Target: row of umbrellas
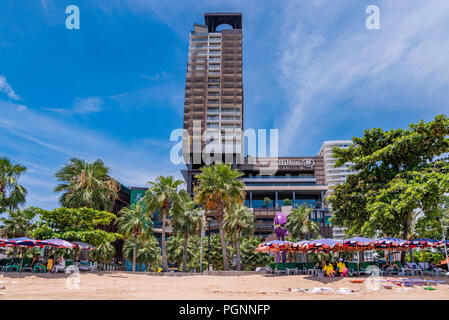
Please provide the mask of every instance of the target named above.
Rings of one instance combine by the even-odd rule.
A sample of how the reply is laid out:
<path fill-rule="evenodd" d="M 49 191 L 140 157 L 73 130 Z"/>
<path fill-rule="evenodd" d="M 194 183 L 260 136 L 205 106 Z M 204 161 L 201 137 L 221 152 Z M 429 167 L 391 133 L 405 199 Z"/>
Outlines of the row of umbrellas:
<path fill-rule="evenodd" d="M 422 238 L 413 240 L 406 240 L 390 237 L 378 239 L 372 239 L 361 237 L 353 237 L 342 241 L 331 239 L 303 240 L 304 241 L 294 242 L 277 240 L 261 243 L 255 251 L 264 252 L 277 252 L 281 251 L 294 252 L 322 252 L 324 253 L 332 251 L 336 252 L 341 251 L 357 251 L 377 249 L 378 250 L 393 250 L 391 249 L 403 250 L 412 248 L 441 247 L 445 245 L 449 245 L 449 240 L 443 241 Z"/>
<path fill-rule="evenodd" d="M 95 248 L 90 245 L 83 242 L 77 241 L 71 242 L 61 239 L 57 239 L 37 240 L 25 237 L 19 237 L 21 238 L 5 239 L 0 239 L 0 246 L 11 246 L 38 247 L 42 248 L 45 246 L 49 246 L 55 248 L 78 249 L 82 250 L 87 249 L 91 250 Z"/>

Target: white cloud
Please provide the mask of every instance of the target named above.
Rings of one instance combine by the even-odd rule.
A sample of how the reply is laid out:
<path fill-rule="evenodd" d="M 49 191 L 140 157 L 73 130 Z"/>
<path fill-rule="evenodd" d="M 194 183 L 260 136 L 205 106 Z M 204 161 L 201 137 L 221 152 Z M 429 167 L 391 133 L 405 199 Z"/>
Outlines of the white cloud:
<path fill-rule="evenodd" d="M 21 99 L 14 91 L 11 86 L 7 81 L 6 77 L 2 75 L 0 75 L 0 92 L 6 93 L 8 97 L 14 100 L 21 100 Z"/>
<path fill-rule="evenodd" d="M 78 98 L 71 108 L 41 108 L 44 110 L 64 114 L 82 114 L 93 113 L 98 112 L 102 110 L 103 103 L 103 99 L 99 97 L 89 97 L 82 99 Z"/>
<path fill-rule="evenodd" d="M 350 1 L 345 3 L 340 2 L 331 5 L 327 2 L 310 7 L 304 2 L 291 2 L 282 13 L 285 22 L 279 40 L 279 67 L 282 72 L 279 80 L 290 99 L 290 109 L 278 116 L 277 123 L 282 130 L 279 137 L 283 142 L 281 153 L 294 151 L 298 140 L 316 130 L 317 126 L 324 127 L 326 121 L 331 122 L 333 117 L 344 120 L 344 110 L 335 110 L 336 101 L 351 100 L 361 109 L 349 112 L 362 112 L 375 106 L 379 113 L 405 107 L 401 103 L 409 103 L 408 109 L 403 112 L 410 112 L 412 108 L 428 108 L 430 103 L 438 100 L 442 103 L 447 104 L 449 85 L 449 38 L 444 30 L 449 29 L 449 2 L 433 1 L 413 1 L 400 5 L 396 2 L 382 2 L 380 9 L 381 17 L 380 30 L 370 31 L 364 27 L 364 11 L 357 12 L 357 2 Z M 428 104 L 420 106 L 409 96 L 419 96 Z"/>
<path fill-rule="evenodd" d="M 179 179 L 183 179 L 180 172 L 181 167 L 170 164 L 169 152 L 155 152 L 151 145 L 163 146 L 163 142 L 152 139 L 135 140 L 130 143 L 108 138 L 101 132 L 82 127 L 75 126 L 68 121 L 64 121 L 36 111 L 30 110 L 18 113 L 16 104 L 0 101 L 0 108 L 3 112 L 0 118 L 0 135 L 5 132 L 13 135 L 24 141 L 15 145 L 14 153 L 22 154 L 21 159 L 14 160 L 23 163 L 32 163 L 25 186 L 30 186 L 29 194 L 27 205 L 33 205 L 40 202 L 38 195 L 43 193 L 42 187 L 43 181 L 48 181 L 47 196 L 53 200 L 52 190 L 56 183 L 53 173 L 57 171 L 70 157 L 78 157 L 88 161 L 92 161 L 98 158 L 102 159 L 111 170 L 111 175 L 129 186 L 146 186 L 146 182 L 154 179 L 160 175 L 172 175 Z M 169 141 L 167 136 L 167 144 L 175 144 Z"/>

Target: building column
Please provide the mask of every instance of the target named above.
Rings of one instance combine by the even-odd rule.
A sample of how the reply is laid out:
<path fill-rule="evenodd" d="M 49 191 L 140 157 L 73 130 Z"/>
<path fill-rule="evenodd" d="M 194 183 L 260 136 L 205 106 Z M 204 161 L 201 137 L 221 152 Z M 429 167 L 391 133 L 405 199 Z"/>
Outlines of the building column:
<path fill-rule="evenodd" d="M 292 209 L 294 207 L 295 201 L 295 191 L 293 191 L 292 198 Z"/>
<path fill-rule="evenodd" d="M 278 191 L 276 191 L 275 194 L 275 201 L 274 206 L 277 207 L 278 207 Z"/>
<path fill-rule="evenodd" d="M 252 191 L 250 191 L 249 196 L 250 196 L 249 203 L 249 208 L 252 208 Z"/>
<path fill-rule="evenodd" d="M 321 193 L 321 209 L 324 209 L 324 194 L 322 190 Z"/>

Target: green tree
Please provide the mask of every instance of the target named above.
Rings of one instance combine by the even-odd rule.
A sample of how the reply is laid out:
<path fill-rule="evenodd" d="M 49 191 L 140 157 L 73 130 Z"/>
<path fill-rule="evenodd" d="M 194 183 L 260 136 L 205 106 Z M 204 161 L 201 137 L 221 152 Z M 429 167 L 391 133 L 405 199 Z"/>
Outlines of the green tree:
<path fill-rule="evenodd" d="M 188 240 L 190 235 L 196 234 L 200 231 L 204 224 L 204 219 L 203 210 L 195 207 L 195 203 L 192 201 L 186 201 L 178 208 L 174 207 L 171 209 L 172 215 L 171 224 L 173 228 L 173 232 L 176 234 L 180 234 L 184 236 L 183 252 L 182 267 L 183 272 L 187 272 L 187 254 Z"/>
<path fill-rule="evenodd" d="M 32 233 L 32 237 L 39 239 L 59 238 L 69 241 L 80 241 L 88 243 L 95 246 L 99 246 L 106 243 L 110 243 L 123 237 L 119 234 L 102 230 L 101 227 L 106 227 L 115 221 L 116 217 L 113 213 L 97 210 L 90 208 L 70 208 L 62 207 L 50 211 L 33 207 L 31 209 L 40 218 L 36 223 L 36 227 Z"/>
<path fill-rule="evenodd" d="M 318 223 L 310 219 L 310 214 L 314 209 L 305 205 L 301 205 L 301 206 L 293 208 L 287 218 L 287 222 L 285 226 L 289 233 L 290 237 L 296 240 L 299 238 L 303 241 L 308 234 L 315 234 L 319 232 L 320 228 Z"/>
<path fill-rule="evenodd" d="M 258 267 L 263 267 L 270 263 L 270 256 L 266 253 L 256 252 L 256 249 L 261 242 L 260 238 L 256 237 L 251 237 L 243 239 L 241 247 L 241 251 L 242 263 L 244 269 L 248 271 L 254 270 Z"/>
<path fill-rule="evenodd" d="M 228 263 L 225 268 L 223 262 L 224 264 L 222 245 L 221 238 L 219 234 L 211 234 L 210 239 L 210 248 L 211 246 L 210 255 L 210 262 L 214 270 L 229 270 L 230 264 L 227 259 L 226 262 Z M 226 251 L 232 255 L 233 253 L 233 247 L 228 245 L 227 244 Z M 206 250 L 205 254 L 207 262 L 208 252 L 208 245 L 206 242 L 206 247 L 202 247 Z M 225 241 L 226 244 L 230 241 Z M 229 240 L 228 238 L 224 240 Z"/>
<path fill-rule="evenodd" d="M 105 263 L 107 263 L 111 262 L 115 254 L 115 249 L 113 245 L 109 242 L 104 242 L 91 251 L 90 255 L 93 260 Z"/>
<path fill-rule="evenodd" d="M 146 270 L 149 271 L 152 269 L 156 271 L 162 261 L 161 256 L 161 250 L 158 242 L 154 235 L 155 234 L 150 233 L 144 237 L 139 238 L 137 241 L 136 259 L 137 263 L 144 264 L 147 266 Z M 135 245 L 133 240 L 127 240 L 124 245 L 124 251 L 125 257 L 129 260 L 134 259 L 134 249 Z M 135 270 L 134 266 L 132 270 Z"/>
<path fill-rule="evenodd" d="M 270 198 L 269 197 L 265 197 L 263 200 L 263 207 L 269 207 L 267 206 L 271 205 L 272 202 Z"/>
<path fill-rule="evenodd" d="M 407 130 L 400 129 L 385 131 L 379 128 L 365 130 L 362 138 L 353 137 L 353 145 L 346 149 L 334 148 L 334 155 L 337 159 L 336 167 L 352 161 L 355 174 L 348 176 L 346 183 L 335 187 L 334 191 L 328 199 L 332 206 L 334 213 L 332 220 L 334 224 L 348 227 L 347 234 L 354 234 L 361 233 L 368 236 L 373 236 L 377 233 L 406 238 L 409 234 L 412 213 L 419 208 L 425 215 L 441 201 L 442 196 L 449 191 L 449 166 L 448 159 L 443 156 L 449 152 L 449 120 L 446 116 L 442 115 L 427 123 L 422 121 L 416 124 L 411 124 Z M 405 264 L 405 253 L 401 259 Z"/>
<path fill-rule="evenodd" d="M 108 176 L 109 168 L 105 166 L 102 160 L 98 159 L 91 163 L 73 157 L 69 162 L 60 169 L 55 175 L 58 181 L 63 182 L 54 189 L 55 192 L 62 192 L 60 198 L 60 202 L 62 206 L 70 208 L 78 208 L 83 207 L 92 208 L 98 210 L 102 210 L 111 211 L 113 207 L 114 202 L 118 197 L 119 185 L 112 179 Z"/>
<path fill-rule="evenodd" d="M 25 203 L 25 200 L 27 192 L 23 186 L 19 184 L 19 179 L 25 172 L 27 167 L 17 164 L 13 165 L 8 158 L 2 157 L 0 159 L 0 214 L 8 210 L 12 210 L 16 208 L 20 205 Z"/>
<path fill-rule="evenodd" d="M 243 234 L 251 235 L 255 228 L 255 218 L 254 214 L 252 210 L 244 206 L 234 206 L 231 210 L 226 212 L 224 219 L 224 228 L 227 233 L 232 239 L 236 239 L 237 265 L 237 270 L 240 271 L 241 269 L 241 238 Z"/>
<path fill-rule="evenodd" d="M 141 201 L 145 204 L 147 214 L 150 215 L 157 211 L 162 211 L 162 251 L 163 271 L 168 272 L 166 242 L 166 232 L 167 214 L 170 207 L 175 208 L 175 210 L 182 206 L 183 201 L 187 199 L 188 195 L 185 190 L 178 190 L 179 186 L 183 184 L 183 181 L 174 179 L 172 175 L 167 177 L 159 176 L 156 180 L 156 182 L 147 182 L 152 186 L 146 191 L 145 195 Z"/>
<path fill-rule="evenodd" d="M 17 209 L 15 210 L 10 210 L 7 218 L 0 218 L 0 221 L 2 224 L 0 228 L 1 232 L 0 233 L 5 234 L 9 238 L 25 237 L 30 235 L 34 229 L 35 225 L 32 221 L 36 215 L 34 211 L 30 209 Z M 13 254 L 14 259 L 17 255 L 17 247 L 14 247 Z"/>
<path fill-rule="evenodd" d="M 115 222 L 118 226 L 118 230 L 123 236 L 125 240 L 132 240 L 133 244 L 133 252 L 132 257 L 133 269 L 134 273 L 136 270 L 137 248 L 137 243 L 139 239 L 145 237 L 148 233 L 152 232 L 153 221 L 149 216 L 144 213 L 144 209 L 140 203 L 136 203 L 138 204 L 134 204 L 129 208 L 125 207 L 120 210 L 120 216 Z"/>
<path fill-rule="evenodd" d="M 171 236 L 170 236 L 167 242 L 167 260 L 173 263 L 174 261 L 180 267 L 183 261 L 183 255 L 184 251 L 183 248 L 185 237 L 181 234 L 175 234 Z M 188 247 L 187 254 L 189 258 L 191 253 L 191 248 Z"/>
<path fill-rule="evenodd" d="M 212 166 L 206 166 L 201 169 L 202 173 L 195 176 L 198 180 L 198 183 L 195 187 L 195 202 L 203 205 L 205 209 L 213 212 L 218 225 L 222 248 L 224 270 L 229 270 L 227 255 L 227 247 L 225 241 L 225 235 L 223 229 L 223 220 L 225 211 L 229 211 L 233 205 L 242 204 L 245 198 L 244 186 L 243 182 L 239 178 L 243 175 L 237 170 L 233 170 L 230 165 L 222 164 L 216 164 Z"/>

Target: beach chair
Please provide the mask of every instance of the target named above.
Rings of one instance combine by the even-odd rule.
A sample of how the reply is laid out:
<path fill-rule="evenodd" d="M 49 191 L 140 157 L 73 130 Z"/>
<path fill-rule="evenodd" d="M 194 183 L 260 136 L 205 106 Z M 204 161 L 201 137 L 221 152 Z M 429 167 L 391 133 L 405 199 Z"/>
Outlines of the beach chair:
<path fill-rule="evenodd" d="M 89 271 L 94 272 L 92 271 L 97 271 L 98 269 L 97 263 L 96 260 L 93 264 L 92 261 L 90 264 Z"/>
<path fill-rule="evenodd" d="M 298 275 L 298 268 L 297 268 L 295 263 L 288 263 L 286 269 L 286 274 L 289 275 L 291 274 L 289 273 L 292 273 L 296 275 L 297 273 Z"/>
<path fill-rule="evenodd" d="M 277 275 L 282 274 L 282 273 L 286 274 L 286 267 L 284 263 L 279 263 L 276 268 L 276 271 L 275 271 Z"/>

